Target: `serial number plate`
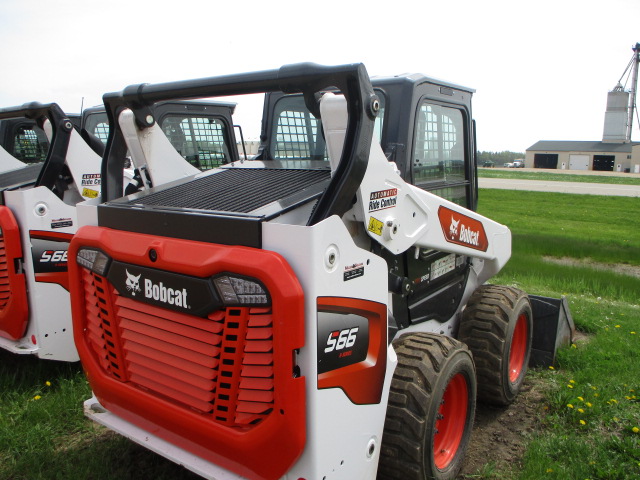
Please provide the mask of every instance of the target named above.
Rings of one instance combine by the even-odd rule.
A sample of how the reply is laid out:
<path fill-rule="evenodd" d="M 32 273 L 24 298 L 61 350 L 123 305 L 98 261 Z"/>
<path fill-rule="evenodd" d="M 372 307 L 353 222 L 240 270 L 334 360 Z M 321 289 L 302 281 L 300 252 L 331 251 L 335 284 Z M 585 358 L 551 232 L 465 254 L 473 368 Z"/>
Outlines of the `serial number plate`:
<path fill-rule="evenodd" d="M 456 254 L 450 254 L 432 263 L 431 268 L 431 280 L 434 280 L 455 269 L 456 263 Z"/>

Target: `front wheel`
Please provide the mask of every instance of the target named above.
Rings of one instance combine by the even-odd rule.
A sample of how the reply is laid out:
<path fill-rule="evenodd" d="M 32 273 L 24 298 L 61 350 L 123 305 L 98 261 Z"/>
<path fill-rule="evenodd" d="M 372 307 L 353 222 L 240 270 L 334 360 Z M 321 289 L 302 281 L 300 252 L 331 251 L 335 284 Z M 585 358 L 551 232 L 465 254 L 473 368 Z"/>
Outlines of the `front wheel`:
<path fill-rule="evenodd" d="M 478 288 L 470 298 L 461 320 L 458 339 L 467 344 L 474 356 L 478 379 L 478 399 L 483 402 L 501 405 L 510 405 L 520 391 L 527 370 L 531 349 L 533 326 L 533 316 L 529 299 L 525 292 L 512 287 L 489 285 L 485 285 Z"/>
<path fill-rule="evenodd" d="M 378 479 L 417 480 L 433 479 L 448 480 L 455 478 L 460 471 L 472 428 L 475 411 L 476 381 L 474 365 L 470 352 L 464 344 L 448 337 L 427 333 L 415 333 L 402 336 L 393 343 L 398 357 L 398 363 L 392 380 L 381 450 Z"/>

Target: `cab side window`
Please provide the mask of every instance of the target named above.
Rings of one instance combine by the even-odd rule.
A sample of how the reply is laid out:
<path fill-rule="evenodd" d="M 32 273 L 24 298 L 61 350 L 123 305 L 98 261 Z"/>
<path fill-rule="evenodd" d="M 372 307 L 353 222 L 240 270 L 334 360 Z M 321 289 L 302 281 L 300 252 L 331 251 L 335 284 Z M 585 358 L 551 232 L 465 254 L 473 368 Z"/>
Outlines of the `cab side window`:
<path fill-rule="evenodd" d="M 14 139 L 13 148 L 10 152 L 14 157 L 23 162 L 28 164 L 37 163 L 44 161 L 47 155 L 49 147 L 49 143 L 44 131 L 37 127 L 32 127 L 22 126 L 17 129 Z"/>
<path fill-rule="evenodd" d="M 233 161 L 226 143 L 227 134 L 225 125 L 219 118 L 179 115 L 167 115 L 162 121 L 161 128 L 175 149 L 190 163 L 201 170 L 208 170 Z"/>
<path fill-rule="evenodd" d="M 276 124 L 275 139 L 271 143 L 271 157 L 277 160 L 327 160 L 326 148 L 323 137 L 319 135 L 320 123 L 307 109 L 301 95 L 282 97 L 276 104 L 275 115 Z"/>
<path fill-rule="evenodd" d="M 416 120 L 412 170 L 414 184 L 439 196 L 463 206 L 468 207 L 468 190 L 469 182 L 466 177 L 465 156 L 465 137 L 463 113 L 460 109 L 423 101 L 418 111 Z"/>
<path fill-rule="evenodd" d="M 301 95 L 288 95 L 278 100 L 275 106 L 274 117 L 275 128 L 270 140 L 270 157 L 276 160 L 323 160 L 328 161 L 328 156 L 324 139 L 321 129 L 321 122 L 309 112 Z M 382 136 L 385 102 L 385 98 L 382 92 L 376 91 L 380 100 L 381 108 L 374 124 L 374 138 L 380 141 Z"/>

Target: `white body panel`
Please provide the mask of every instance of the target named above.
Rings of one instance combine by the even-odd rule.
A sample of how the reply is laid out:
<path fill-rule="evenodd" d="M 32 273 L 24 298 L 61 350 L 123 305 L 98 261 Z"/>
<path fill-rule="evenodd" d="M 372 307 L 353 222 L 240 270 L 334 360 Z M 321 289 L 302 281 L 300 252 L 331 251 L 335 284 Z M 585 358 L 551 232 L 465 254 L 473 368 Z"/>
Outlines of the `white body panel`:
<path fill-rule="evenodd" d="M 74 234 L 77 229 L 76 210 L 74 206 L 67 205 L 46 187 L 37 187 L 30 189 L 5 192 L 5 204 L 13 213 L 19 225 L 23 250 L 23 267 L 26 277 L 28 293 L 29 317 L 27 329 L 23 338 L 16 341 L 4 339 L 0 346 L 16 353 L 31 353 L 41 358 L 64 361 L 78 361 L 79 359 L 73 340 L 69 292 L 60 285 L 52 283 L 37 282 L 35 277 L 30 231 L 35 230 Z M 64 218 L 71 226 L 52 229 L 53 222 Z"/>
<path fill-rule="evenodd" d="M 33 260 L 31 231 L 42 231 L 56 233 L 74 234 L 77 230 L 76 203 L 89 198 L 99 197 L 101 189 L 101 180 L 100 175 L 101 159 L 84 141 L 77 132 L 72 130 L 65 160 L 73 179 L 62 200 L 45 186 L 4 192 L 5 205 L 12 211 L 20 229 L 23 254 L 23 268 L 26 278 L 29 315 L 27 328 L 23 337 L 16 341 L 0 337 L 0 347 L 18 354 L 33 354 L 45 359 L 74 362 L 79 360 L 73 339 L 69 293 L 61 284 L 37 281 Z M 48 121 L 43 125 L 45 131 L 51 139 L 51 127 Z M 68 243 L 60 242 L 60 250 L 67 250 Z"/>
<path fill-rule="evenodd" d="M 14 170 L 27 166 L 22 162 L 14 157 L 10 154 L 0 145 L 0 173 L 2 173 Z"/>

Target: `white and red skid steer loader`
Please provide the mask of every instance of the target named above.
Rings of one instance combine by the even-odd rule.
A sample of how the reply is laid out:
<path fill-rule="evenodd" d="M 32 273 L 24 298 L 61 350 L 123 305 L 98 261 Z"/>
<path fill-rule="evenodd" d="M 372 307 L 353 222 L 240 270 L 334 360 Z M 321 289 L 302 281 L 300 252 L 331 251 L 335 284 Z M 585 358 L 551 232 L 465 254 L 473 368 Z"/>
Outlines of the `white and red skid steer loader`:
<path fill-rule="evenodd" d="M 57 104 L 30 103 L 20 107 L 0 109 L 0 119 L 24 117 L 36 120 L 51 141 L 47 156 L 43 164 L 23 165 L 0 172 L 0 264 L 0 347 L 18 354 L 34 354 L 41 358 L 65 361 L 78 361 L 78 356 L 74 345 L 70 319 L 67 266 L 67 250 L 72 236 L 77 229 L 76 203 L 100 196 L 100 178 L 101 158 L 90 149 L 74 128 L 71 121 Z M 2 149 L 3 164 L 14 158 Z"/>
<path fill-rule="evenodd" d="M 533 319 L 528 295 L 513 288 L 482 285 L 506 264 L 512 249 L 509 229 L 474 212 L 477 199 L 474 128 L 471 118 L 471 89 L 413 74 L 370 80 L 362 64 L 328 67 L 301 63 L 276 70 L 153 85 L 137 85 L 103 97 L 111 119 L 134 118 L 135 129 L 111 131 L 103 166 L 102 204 L 80 206 L 85 223 L 71 242 L 69 256 L 74 338 L 95 397 L 84 402 L 87 416 L 209 479 L 329 480 L 454 478 L 460 470 L 472 427 L 476 398 L 502 404 L 511 402 L 521 386 L 531 350 Z M 149 109 L 159 101 L 266 92 L 260 160 L 237 162 L 120 199 L 124 151 L 134 156 L 161 137 Z M 158 158 L 174 154 L 155 147 L 146 154 Z"/>
<path fill-rule="evenodd" d="M 0 347 L 18 354 L 33 354 L 44 359 L 73 362 L 79 359 L 73 340 L 67 269 L 67 248 L 78 227 L 76 204 L 86 201 L 96 203 L 100 201 L 102 159 L 76 129 L 68 116 L 55 104 L 32 103 L 0 110 L 0 120 L 21 117 L 38 122 L 51 142 L 44 162 L 27 165 L 0 148 Z M 159 169 L 144 155 L 147 150 L 157 146 L 143 144 L 133 166 L 140 174 L 135 176 L 131 168 L 122 171 L 124 188 L 143 188 L 199 173 L 199 169 L 191 164 L 194 160 L 200 167 L 205 160 L 221 163 L 237 158 L 231 115 L 234 105 L 226 103 L 191 103 L 177 102 L 163 107 L 157 111 L 167 130 L 173 133 L 172 143 L 163 135 L 160 149 L 174 153 L 168 157 L 153 157 L 162 164 Z M 178 154 L 171 145 L 184 146 L 186 134 L 194 144 L 198 139 L 203 145 L 195 145 L 189 160 Z M 208 151 L 204 160 L 202 149 L 212 145 L 223 153 L 216 156 Z M 122 117 L 122 129 L 126 133 L 132 126 Z M 102 130 L 109 130 L 103 119 Z"/>

